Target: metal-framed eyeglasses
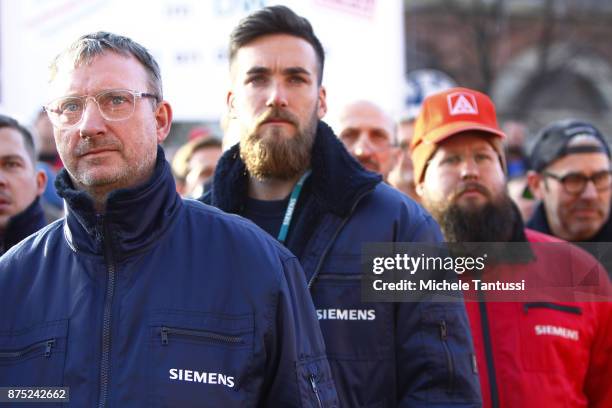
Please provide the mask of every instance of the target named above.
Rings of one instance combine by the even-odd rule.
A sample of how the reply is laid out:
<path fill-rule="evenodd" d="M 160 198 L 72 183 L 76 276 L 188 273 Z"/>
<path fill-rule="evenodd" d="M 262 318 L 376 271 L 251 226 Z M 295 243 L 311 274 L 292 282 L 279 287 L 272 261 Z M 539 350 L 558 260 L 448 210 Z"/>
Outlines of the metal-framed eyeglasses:
<path fill-rule="evenodd" d="M 595 173 L 590 176 L 586 176 L 585 174 L 578 172 L 572 172 L 565 175 L 561 176 L 548 172 L 544 172 L 543 175 L 554 179 L 560 182 L 566 192 L 570 194 L 577 195 L 581 194 L 585 189 L 589 181 L 591 181 L 598 192 L 607 191 L 612 185 L 612 170 L 603 170 Z"/>
<path fill-rule="evenodd" d="M 54 100 L 43 107 L 53 125 L 59 128 L 64 129 L 72 127 L 78 124 L 81 120 L 89 99 L 93 100 L 97 106 L 102 117 L 108 121 L 116 121 L 125 120 L 131 117 L 135 110 L 136 100 L 140 98 L 153 98 L 159 103 L 159 96 L 155 94 L 124 89 L 114 89 L 110 90 L 106 90 L 95 95 L 71 96 L 62 97 Z"/>

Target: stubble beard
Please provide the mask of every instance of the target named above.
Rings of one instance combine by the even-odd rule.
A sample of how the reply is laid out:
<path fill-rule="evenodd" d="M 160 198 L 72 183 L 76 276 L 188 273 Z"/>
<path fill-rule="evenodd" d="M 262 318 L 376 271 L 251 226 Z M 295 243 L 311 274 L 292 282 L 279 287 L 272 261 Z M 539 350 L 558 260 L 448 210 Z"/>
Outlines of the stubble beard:
<path fill-rule="evenodd" d="M 113 189 L 126 188 L 133 186 L 133 180 L 140 179 L 144 173 L 150 173 L 150 171 L 154 166 L 155 156 L 151 154 L 148 154 L 132 166 L 124 166 L 117 168 L 113 172 L 101 176 L 93 174 L 92 172 L 86 171 L 77 176 L 80 184 L 90 189 L 102 188 L 106 186 L 112 186 Z"/>
<path fill-rule="evenodd" d="M 155 165 L 157 150 L 147 150 L 144 155 L 140 157 L 138 161 L 130 164 L 128 159 L 123 156 L 123 147 L 117 142 L 106 144 L 98 142 L 86 142 L 81 146 L 81 150 L 97 148 L 103 146 L 111 146 L 116 147 L 123 158 L 123 165 L 113 166 L 105 165 L 103 159 L 89 159 L 89 166 L 104 166 L 107 168 L 101 174 L 94 169 L 67 169 L 70 176 L 76 188 L 87 192 L 93 199 L 97 207 L 104 207 L 108 194 L 115 190 L 134 187 L 142 182 L 147 180 L 151 175 Z"/>
<path fill-rule="evenodd" d="M 316 108 L 303 128 L 299 126 L 299 121 L 294 115 L 277 108 L 273 108 L 256 121 L 256 126 L 251 130 L 243 131 L 240 142 L 240 155 L 250 175 L 260 180 L 273 179 L 286 181 L 294 179 L 310 167 L 311 153 L 315 137 L 318 118 Z M 288 137 L 280 127 L 272 126 L 262 132 L 260 126 L 264 121 L 272 118 L 281 118 L 292 123 L 295 128 L 295 134 Z"/>
<path fill-rule="evenodd" d="M 611 215 L 606 216 L 605 208 L 596 200 L 584 200 L 580 199 L 564 211 L 557 211 L 557 216 L 563 229 L 567 234 L 567 240 L 572 241 L 583 241 L 592 239 L 602 228 Z M 586 209 L 595 210 L 600 216 L 600 218 L 596 220 L 586 220 L 576 219 L 571 216 L 573 211 L 577 209 Z"/>

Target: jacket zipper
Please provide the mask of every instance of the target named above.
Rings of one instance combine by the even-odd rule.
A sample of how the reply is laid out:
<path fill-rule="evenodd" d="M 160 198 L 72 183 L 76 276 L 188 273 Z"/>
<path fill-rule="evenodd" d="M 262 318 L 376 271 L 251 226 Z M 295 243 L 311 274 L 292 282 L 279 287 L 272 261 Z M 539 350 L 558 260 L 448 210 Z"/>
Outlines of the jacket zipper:
<path fill-rule="evenodd" d="M 359 196 L 351 208 L 348 214 L 342 221 L 327 244 L 325 248 L 320 257 L 314 272 L 309 281 L 307 287 L 310 291 L 318 276 L 322 267 L 324 261 L 328 253 L 335 242 L 337 237 L 348 221 L 351 217 L 357 206 L 364 197 L 372 192 L 375 189 L 373 188 L 366 191 Z"/>
<path fill-rule="evenodd" d="M 44 356 L 45 358 L 49 358 L 51 355 L 51 351 L 56 342 L 56 339 L 51 339 L 43 341 L 31 345 L 19 350 L 11 351 L 0 351 L 0 358 L 12 359 L 16 359 L 24 356 L 36 350 L 44 348 L 45 349 Z"/>
<path fill-rule="evenodd" d="M 343 281 L 352 281 L 359 280 L 363 279 L 361 274 L 321 274 L 318 276 L 318 280 L 322 280 Z"/>
<path fill-rule="evenodd" d="M 580 307 L 571 306 L 558 304 L 549 302 L 532 302 L 530 303 L 524 303 L 524 311 L 526 315 L 529 311 L 529 309 L 540 308 L 550 309 L 573 314 L 580 315 L 583 313 Z"/>
<path fill-rule="evenodd" d="M 168 345 L 168 334 L 174 334 L 184 336 L 200 338 L 221 342 L 235 344 L 243 344 L 244 342 L 243 338 L 239 336 L 233 336 L 220 334 L 215 332 L 200 330 L 183 329 L 177 328 L 173 328 L 162 326 L 160 332 L 161 339 L 162 345 Z"/>
<path fill-rule="evenodd" d="M 451 353 L 447 343 L 448 333 L 447 325 L 445 320 L 440 320 L 439 325 L 440 323 L 440 337 L 446 355 L 448 370 L 449 368 L 449 377 L 448 382 L 449 388 L 449 392 L 452 393 L 454 389 L 454 383 L 455 373 L 453 361 Z"/>
<path fill-rule="evenodd" d="M 499 408 L 499 396 L 498 392 L 495 367 L 494 364 L 488 317 L 486 305 L 482 291 L 478 290 L 479 307 L 483 337 L 483 342 L 485 350 L 485 355 L 487 366 L 491 399 L 491 404 L 493 408 Z"/>
<path fill-rule="evenodd" d="M 107 282 L 104 309 L 102 335 L 102 350 L 100 370 L 100 390 L 98 408 L 104 408 L 107 402 L 109 385 L 110 369 L 111 337 L 111 328 L 112 308 L 115 286 L 115 275 L 116 271 L 112 254 L 112 243 L 108 223 L 104 220 L 102 216 L 98 216 L 98 227 L 103 227 L 103 233 L 104 255 L 107 267 Z"/>
<path fill-rule="evenodd" d="M 319 408 L 323 408 L 323 406 L 319 391 L 316 380 L 316 375 L 312 373 L 307 376 L 311 386 L 311 387 L 315 395 Z"/>

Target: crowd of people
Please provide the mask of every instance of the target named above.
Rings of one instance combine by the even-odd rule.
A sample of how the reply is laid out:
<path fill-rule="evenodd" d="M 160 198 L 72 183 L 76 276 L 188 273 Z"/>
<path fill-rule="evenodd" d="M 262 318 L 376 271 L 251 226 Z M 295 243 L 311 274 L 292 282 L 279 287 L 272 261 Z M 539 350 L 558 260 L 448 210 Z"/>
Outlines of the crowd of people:
<path fill-rule="evenodd" d="M 284 6 L 271 6 L 250 14 L 235 27 L 229 39 L 229 86 L 224 128 L 240 141 L 223 152 L 221 138 L 197 127 L 168 163 L 162 144 L 169 133 L 173 115 L 172 104 L 164 99 L 159 65 L 143 45 L 118 34 L 98 32 L 81 36 L 52 61 L 50 88 L 55 96 L 37 116 L 31 131 L 9 116 L 0 115 L 0 387 L 69 387 L 71 406 L 269 407 L 612 407 L 612 288 L 606 262 L 570 243 L 610 242 L 611 152 L 605 137 L 592 123 L 575 119 L 558 120 L 538 132 L 531 152 L 525 151 L 526 127 L 517 121 L 500 124 L 490 96 L 469 88 L 454 87 L 427 96 L 417 113 L 397 120 L 367 98 L 343 105 L 336 130 L 324 123 L 328 102 L 323 84 L 325 53 L 309 21 Z M 500 301 L 481 291 L 453 290 L 454 301 L 363 301 L 363 246 L 371 244 L 516 243 L 526 246 L 526 259 L 505 258 L 480 274 L 529 279 L 530 270 L 554 281 L 567 272 L 568 286 L 586 280 L 602 298 L 535 298 Z M 444 282 L 459 283 L 458 273 L 439 271 Z M 571 252 L 571 266 L 562 263 Z"/>

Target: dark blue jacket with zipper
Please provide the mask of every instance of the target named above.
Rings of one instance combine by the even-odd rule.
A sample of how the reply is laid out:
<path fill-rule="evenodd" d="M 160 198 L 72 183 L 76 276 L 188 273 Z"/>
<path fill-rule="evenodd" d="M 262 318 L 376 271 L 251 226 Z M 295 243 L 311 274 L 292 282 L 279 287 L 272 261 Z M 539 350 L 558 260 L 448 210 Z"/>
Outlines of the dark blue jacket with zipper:
<path fill-rule="evenodd" d="M 0 259 L 0 386 L 69 386 L 71 407 L 252 407 L 256 406 L 303 407 L 335 406 L 337 399 L 316 316 L 299 263 L 293 255 L 251 223 L 193 200 L 183 200 L 176 194 L 171 172 L 160 147 L 154 174 L 149 182 L 134 189 L 114 191 L 109 197 L 105 214 L 97 215 L 87 194 L 74 190 L 65 170 L 58 176 L 57 189 L 68 204 L 68 215 L 15 246 Z"/>
<path fill-rule="evenodd" d="M 22 240 L 45 226 L 47 223 L 43 209 L 40 203 L 39 197 L 37 197 L 24 211 L 10 218 L 5 231 L 0 234 L 0 256 L 7 251 L 13 246 Z"/>
<path fill-rule="evenodd" d="M 366 171 L 351 157 L 327 125 L 319 121 L 311 158 L 312 175 L 306 180 L 285 245 L 300 258 L 320 322 L 341 405 L 345 407 L 406 407 L 481 406 L 478 379 L 473 366 L 473 348 L 464 303 L 365 303 L 361 301 L 360 277 L 362 243 L 371 242 L 440 242 L 442 238 L 438 225 L 420 206 L 396 190 L 381 182 L 380 176 Z M 244 208 L 248 185 L 247 172 L 236 145 L 223 156 L 217 167 L 212 190 L 201 199 L 225 211 L 240 214 Z"/>

